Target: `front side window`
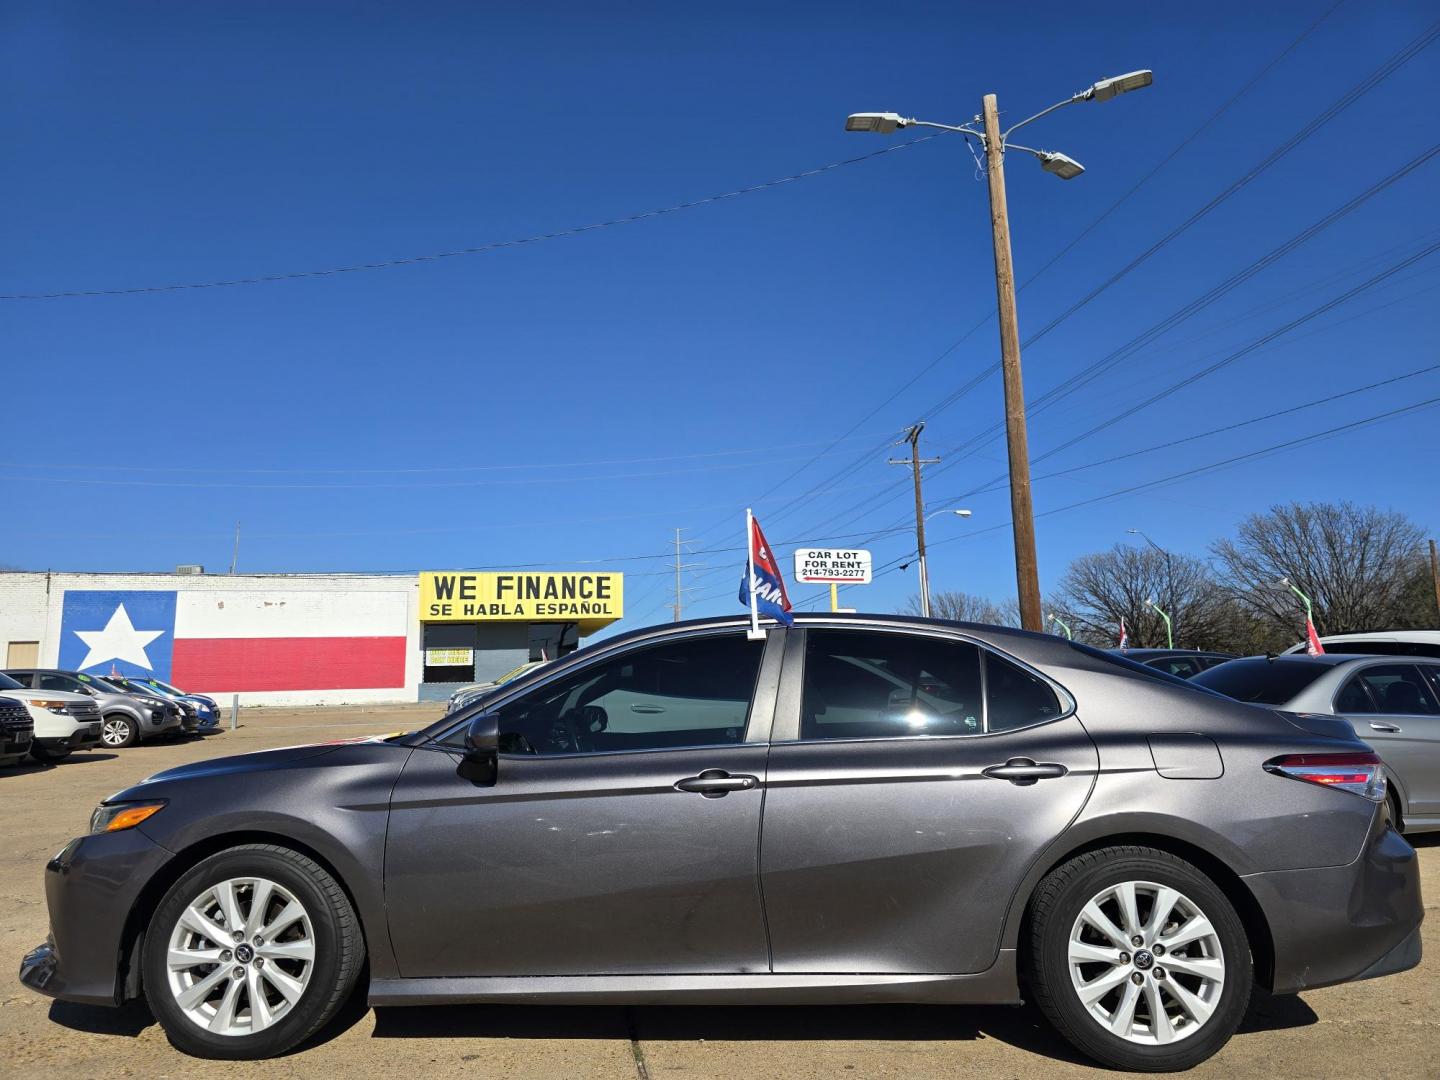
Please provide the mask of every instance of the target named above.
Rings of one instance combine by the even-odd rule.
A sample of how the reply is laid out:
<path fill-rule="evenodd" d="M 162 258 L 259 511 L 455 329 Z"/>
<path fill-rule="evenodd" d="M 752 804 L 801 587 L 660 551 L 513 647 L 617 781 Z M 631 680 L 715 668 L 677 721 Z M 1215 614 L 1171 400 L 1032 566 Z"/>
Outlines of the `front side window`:
<path fill-rule="evenodd" d="M 587 666 L 502 706 L 498 711 L 501 753 L 543 755 L 646 750 L 736 744 L 743 740 L 764 643 L 748 641 L 743 635 L 727 633 L 638 648 Z"/>
<path fill-rule="evenodd" d="M 1365 668 L 1356 677 L 1364 683 L 1374 699 L 1379 713 L 1406 715 L 1436 715 L 1440 711 L 1418 668 L 1409 664 L 1396 664 Z"/>
<path fill-rule="evenodd" d="M 84 692 L 72 677 L 51 673 L 39 673 L 37 680 L 37 689 L 67 692 Z"/>
<path fill-rule="evenodd" d="M 1058 697 L 1046 682 L 1018 666 L 966 642 L 893 633 L 843 630 L 812 630 L 807 633 L 800 738 L 810 740 L 976 735 L 1028 726 L 1057 717 L 1061 711 Z"/>

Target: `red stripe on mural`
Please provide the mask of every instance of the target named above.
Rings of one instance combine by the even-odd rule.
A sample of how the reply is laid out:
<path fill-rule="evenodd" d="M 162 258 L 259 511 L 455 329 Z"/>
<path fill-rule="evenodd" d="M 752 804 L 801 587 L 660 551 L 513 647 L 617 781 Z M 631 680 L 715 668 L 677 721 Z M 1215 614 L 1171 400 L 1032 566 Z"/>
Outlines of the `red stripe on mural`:
<path fill-rule="evenodd" d="M 176 684 L 196 692 L 289 691 L 404 687 L 407 644 L 405 637 L 346 637 L 322 638 L 175 639 L 171 678 Z"/>

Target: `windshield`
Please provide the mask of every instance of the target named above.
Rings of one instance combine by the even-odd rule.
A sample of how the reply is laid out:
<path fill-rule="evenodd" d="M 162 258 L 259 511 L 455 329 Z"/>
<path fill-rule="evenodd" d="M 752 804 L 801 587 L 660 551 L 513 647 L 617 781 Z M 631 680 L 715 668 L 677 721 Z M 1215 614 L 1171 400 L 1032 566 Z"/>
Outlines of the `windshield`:
<path fill-rule="evenodd" d="M 185 692 L 174 686 L 154 678 L 150 678 L 144 681 L 147 686 L 161 691 L 166 694 L 173 696 L 184 696 Z"/>
<path fill-rule="evenodd" d="M 103 693 L 125 693 L 125 691 L 108 680 L 99 677 L 81 673 L 76 676 L 80 681 Z"/>
<path fill-rule="evenodd" d="M 0 689 L 24 689 L 23 685 L 9 676 L 0 672 Z"/>
<path fill-rule="evenodd" d="M 1293 699 L 1329 670 L 1327 665 L 1255 658 L 1229 661 L 1194 676 L 1190 681 L 1190 685 L 1200 685 L 1239 701 L 1275 706 L 1282 706 Z"/>

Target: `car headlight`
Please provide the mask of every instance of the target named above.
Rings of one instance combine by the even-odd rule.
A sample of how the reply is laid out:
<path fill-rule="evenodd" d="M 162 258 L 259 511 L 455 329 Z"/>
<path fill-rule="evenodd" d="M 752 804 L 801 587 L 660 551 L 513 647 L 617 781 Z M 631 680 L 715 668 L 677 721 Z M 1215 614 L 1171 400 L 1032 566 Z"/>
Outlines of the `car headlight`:
<path fill-rule="evenodd" d="M 153 697 L 141 697 L 137 700 L 153 708 L 164 708 L 166 702 L 161 699 Z"/>
<path fill-rule="evenodd" d="M 162 800 L 142 803 L 126 803 L 102 804 L 95 809 L 90 820 L 90 833 L 110 833 L 132 829 L 165 807 L 166 803 Z"/>
<path fill-rule="evenodd" d="M 42 699 L 31 699 L 29 703 L 55 713 L 63 713 L 70 703 L 64 700 Z"/>

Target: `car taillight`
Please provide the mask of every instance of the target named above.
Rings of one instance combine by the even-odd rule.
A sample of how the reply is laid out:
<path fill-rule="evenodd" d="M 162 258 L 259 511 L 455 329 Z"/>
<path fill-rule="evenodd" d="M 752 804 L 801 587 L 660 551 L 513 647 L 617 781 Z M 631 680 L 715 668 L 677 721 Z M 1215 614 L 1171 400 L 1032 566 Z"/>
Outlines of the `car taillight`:
<path fill-rule="evenodd" d="M 1267 761 L 1263 767 L 1269 772 L 1316 784 L 1345 790 L 1376 802 L 1382 801 L 1386 794 L 1385 768 L 1379 756 L 1371 752 L 1353 753 L 1284 755 Z"/>

